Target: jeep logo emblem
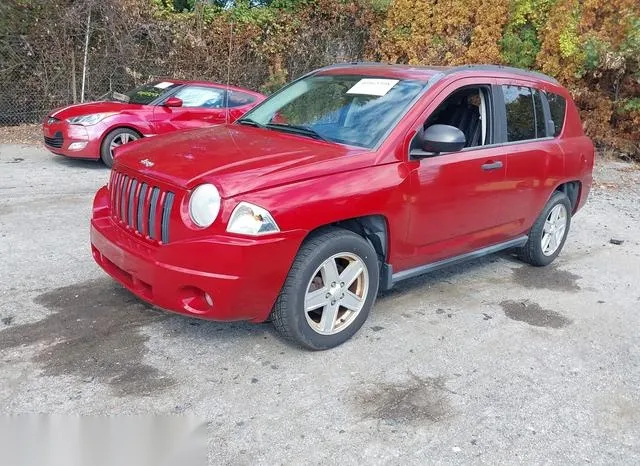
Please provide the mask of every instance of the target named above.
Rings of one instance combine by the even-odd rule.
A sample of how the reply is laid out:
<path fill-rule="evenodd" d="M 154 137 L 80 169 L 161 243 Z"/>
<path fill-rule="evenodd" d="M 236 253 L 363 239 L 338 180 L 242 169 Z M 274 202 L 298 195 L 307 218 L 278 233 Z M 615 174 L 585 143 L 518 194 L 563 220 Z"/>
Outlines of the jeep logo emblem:
<path fill-rule="evenodd" d="M 151 167 L 155 164 L 153 162 L 148 159 L 144 159 L 139 162 L 146 167 Z"/>

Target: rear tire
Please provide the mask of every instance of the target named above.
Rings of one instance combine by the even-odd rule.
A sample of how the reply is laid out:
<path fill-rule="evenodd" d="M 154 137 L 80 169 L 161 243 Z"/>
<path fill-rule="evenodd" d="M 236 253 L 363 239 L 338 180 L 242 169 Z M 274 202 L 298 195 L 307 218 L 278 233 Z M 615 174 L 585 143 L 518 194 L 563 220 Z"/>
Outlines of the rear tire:
<path fill-rule="evenodd" d="M 325 350 L 342 344 L 354 335 L 362 326 L 375 302 L 379 283 L 379 265 L 376 252 L 364 238 L 348 230 L 331 227 L 314 234 L 303 243 L 295 259 L 272 312 L 271 318 L 277 330 L 286 338 L 306 348 L 314 350 Z"/>
<path fill-rule="evenodd" d="M 118 128 L 113 130 L 106 135 L 102 142 L 100 151 L 101 159 L 107 167 L 111 168 L 113 164 L 113 156 L 112 152 L 114 148 L 141 138 L 140 134 L 134 130 L 127 128 Z"/>
<path fill-rule="evenodd" d="M 518 255 L 521 260 L 535 266 L 545 266 L 553 262 L 563 248 L 565 242 L 569 231 L 571 220 L 571 203 L 565 193 L 556 190 L 546 205 L 530 231 L 528 241 L 523 247 L 518 250 Z"/>

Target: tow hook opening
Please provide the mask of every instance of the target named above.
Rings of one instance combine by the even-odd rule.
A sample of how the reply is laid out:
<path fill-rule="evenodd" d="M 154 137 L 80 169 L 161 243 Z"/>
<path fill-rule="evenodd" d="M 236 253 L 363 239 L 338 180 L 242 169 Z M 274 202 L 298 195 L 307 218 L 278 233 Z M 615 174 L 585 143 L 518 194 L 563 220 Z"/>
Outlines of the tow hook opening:
<path fill-rule="evenodd" d="M 183 308 L 188 312 L 196 314 L 202 314 L 212 311 L 214 304 L 214 299 L 210 293 L 196 287 L 189 286 L 181 288 Z"/>

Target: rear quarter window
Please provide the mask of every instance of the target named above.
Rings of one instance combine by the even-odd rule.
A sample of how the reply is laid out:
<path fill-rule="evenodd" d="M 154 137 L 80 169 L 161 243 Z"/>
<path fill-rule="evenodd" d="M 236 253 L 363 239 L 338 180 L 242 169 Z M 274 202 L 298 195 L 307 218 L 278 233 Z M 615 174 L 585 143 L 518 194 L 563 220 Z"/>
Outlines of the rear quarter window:
<path fill-rule="evenodd" d="M 507 136 L 507 141 L 511 142 L 535 139 L 536 135 L 534 104 L 531 89 L 527 87 L 513 86 L 502 86 L 506 110 Z"/>
<path fill-rule="evenodd" d="M 549 104 L 550 112 L 554 125 L 554 132 L 553 137 L 558 136 L 561 132 L 564 124 L 566 107 L 566 100 L 561 96 L 557 94 L 548 92 L 546 94 L 547 100 Z"/>
<path fill-rule="evenodd" d="M 237 91 L 229 91 L 228 98 L 228 107 L 238 107 L 248 105 L 256 101 L 256 97 L 252 96 L 248 94 Z"/>

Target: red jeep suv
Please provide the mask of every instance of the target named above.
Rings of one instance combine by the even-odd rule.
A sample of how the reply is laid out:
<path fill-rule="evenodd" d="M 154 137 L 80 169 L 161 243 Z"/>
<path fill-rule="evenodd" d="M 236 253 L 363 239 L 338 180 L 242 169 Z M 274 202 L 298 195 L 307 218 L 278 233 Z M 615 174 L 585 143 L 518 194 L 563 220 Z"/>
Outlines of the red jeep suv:
<path fill-rule="evenodd" d="M 109 183 L 95 194 L 91 229 L 92 256 L 105 271 L 142 299 L 167 310 L 205 319 L 263 321 L 270 319 L 285 336 L 310 349 L 327 349 L 345 342 L 363 325 L 379 291 L 391 288 L 395 283 L 458 262 L 513 247 L 524 261 L 539 267 L 551 263 L 561 251 L 569 229 L 571 217 L 584 205 L 592 182 L 594 146 L 584 134 L 576 108 L 567 91 L 553 79 L 541 74 L 497 66 L 434 68 L 371 64 L 353 64 L 324 67 L 287 85 L 232 124 L 156 137 L 118 149 Z"/>

